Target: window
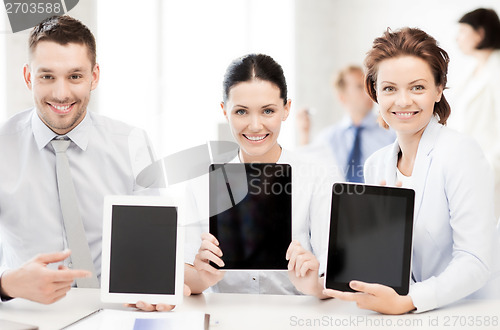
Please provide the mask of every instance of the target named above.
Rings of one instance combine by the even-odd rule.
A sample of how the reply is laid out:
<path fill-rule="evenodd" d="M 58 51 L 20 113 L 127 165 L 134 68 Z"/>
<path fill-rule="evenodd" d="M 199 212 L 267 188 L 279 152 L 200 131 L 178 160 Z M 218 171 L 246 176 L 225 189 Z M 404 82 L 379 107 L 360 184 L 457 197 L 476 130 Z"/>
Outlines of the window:
<path fill-rule="evenodd" d="M 289 87 L 289 95 L 293 96 L 294 76 L 294 56 L 293 1 L 285 0 L 272 1 L 256 0 L 220 0 L 214 1 L 142 0 L 138 9 L 135 1 L 120 1 L 120 6 L 116 9 L 116 2 L 102 1 L 97 2 L 98 21 L 97 35 L 98 47 L 98 61 L 101 67 L 101 77 L 100 86 L 96 91 L 98 112 L 146 129 L 154 143 L 159 156 L 164 156 L 218 138 L 220 123 L 226 122 L 219 105 L 222 99 L 222 80 L 226 68 L 233 58 L 252 52 L 269 54 L 283 66 Z M 281 132 L 280 143 L 285 146 L 293 144 L 294 125 L 291 115 Z"/>

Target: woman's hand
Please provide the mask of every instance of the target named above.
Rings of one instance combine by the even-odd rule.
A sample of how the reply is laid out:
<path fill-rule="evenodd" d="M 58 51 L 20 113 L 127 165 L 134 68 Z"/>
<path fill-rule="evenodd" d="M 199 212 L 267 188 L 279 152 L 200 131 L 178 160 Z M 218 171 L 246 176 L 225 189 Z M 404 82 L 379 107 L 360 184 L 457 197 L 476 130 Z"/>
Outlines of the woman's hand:
<path fill-rule="evenodd" d="M 202 242 L 194 261 L 193 265 L 189 264 L 185 264 L 184 281 L 189 287 L 192 294 L 201 294 L 203 291 L 219 282 L 224 276 L 225 272 L 217 269 L 210 264 L 210 260 L 222 268 L 225 265 L 221 258 L 223 253 L 219 247 L 219 241 L 212 235 L 208 233 L 203 233 L 201 236 Z"/>
<path fill-rule="evenodd" d="M 319 262 L 315 256 L 309 251 L 303 248 L 299 242 L 295 240 L 291 242 L 286 254 L 286 259 L 289 260 L 288 267 L 288 272 L 290 280 L 299 291 L 305 294 L 316 296 L 323 299 L 324 298 L 329 298 L 323 294 L 323 288 L 322 279 L 318 277 Z"/>
<path fill-rule="evenodd" d="M 396 315 L 406 313 L 415 309 L 415 307 L 410 296 L 401 296 L 392 288 L 384 285 L 367 283 L 359 281 L 350 281 L 350 287 L 359 292 L 345 292 L 329 289 L 322 290 L 324 294 L 331 297 L 347 301 L 354 301 L 359 308 L 371 310 L 385 314 L 392 314 Z"/>

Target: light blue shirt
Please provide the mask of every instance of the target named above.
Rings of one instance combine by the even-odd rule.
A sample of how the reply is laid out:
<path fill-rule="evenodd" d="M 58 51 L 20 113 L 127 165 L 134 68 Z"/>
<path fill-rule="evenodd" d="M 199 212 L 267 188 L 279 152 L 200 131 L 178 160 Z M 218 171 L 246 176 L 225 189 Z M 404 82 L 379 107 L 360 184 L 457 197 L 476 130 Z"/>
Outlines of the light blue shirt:
<path fill-rule="evenodd" d="M 337 165 L 345 177 L 347 169 L 348 158 L 353 147 L 355 136 L 355 127 L 350 117 L 346 115 L 339 123 L 331 126 L 321 131 L 315 139 L 313 145 L 327 144 L 333 155 Z M 382 128 L 377 122 L 376 113 L 370 112 L 361 123 L 362 128 L 361 133 L 361 164 L 363 164 L 370 155 L 379 149 L 388 145 L 394 142 L 396 137 L 393 131 Z M 360 167 L 360 171 L 364 170 Z"/>
<path fill-rule="evenodd" d="M 0 257 L 1 263 L 0 274 L 8 268 L 17 268 L 39 253 L 49 253 L 64 250 L 67 246 L 58 194 L 56 175 L 56 160 L 54 150 L 50 142 L 57 135 L 40 120 L 35 110 L 31 109 L 15 115 L 0 127 L 0 154 L 3 158 L 0 164 Z M 135 177 L 143 168 L 151 163 L 151 156 L 149 140 L 143 131 L 93 113 L 87 113 L 81 123 L 66 135 L 72 142 L 67 151 L 72 177 L 87 238 L 97 274 L 100 275 L 103 202 L 104 195 L 125 195 L 137 193 L 144 189 L 136 185 Z"/>

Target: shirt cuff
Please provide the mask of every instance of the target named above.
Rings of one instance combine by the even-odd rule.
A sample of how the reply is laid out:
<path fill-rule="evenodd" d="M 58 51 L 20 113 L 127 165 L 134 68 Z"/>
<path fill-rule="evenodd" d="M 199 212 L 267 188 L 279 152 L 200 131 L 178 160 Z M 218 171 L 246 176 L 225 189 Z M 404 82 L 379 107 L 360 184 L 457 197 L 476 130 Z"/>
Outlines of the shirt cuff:
<path fill-rule="evenodd" d="M 413 283 L 410 287 L 409 293 L 408 294 L 411 298 L 416 310 L 413 311 L 413 313 L 420 313 L 432 310 L 438 307 L 437 302 L 435 295 L 434 285 L 432 285 L 431 281 L 434 282 L 432 278 L 425 281 L 425 283 L 421 282 Z"/>

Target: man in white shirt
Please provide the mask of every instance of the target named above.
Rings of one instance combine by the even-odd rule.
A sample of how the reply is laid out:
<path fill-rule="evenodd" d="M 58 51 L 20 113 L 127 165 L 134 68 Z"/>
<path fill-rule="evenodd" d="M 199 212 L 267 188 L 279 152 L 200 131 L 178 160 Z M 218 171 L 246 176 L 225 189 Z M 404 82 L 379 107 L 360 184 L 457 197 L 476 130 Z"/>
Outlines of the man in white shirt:
<path fill-rule="evenodd" d="M 87 27 L 80 22 L 68 16 L 48 18 L 32 30 L 29 41 L 29 63 L 24 66 L 24 78 L 27 86 L 32 92 L 35 108 L 19 113 L 0 126 L 0 153 L 4 159 L 0 163 L 0 291 L 2 300 L 19 297 L 42 303 L 52 303 L 64 297 L 75 279 L 94 276 L 100 277 L 103 197 L 107 195 L 127 195 L 141 193 L 144 188 L 137 185 L 135 179 L 139 172 L 153 161 L 149 140 L 143 131 L 87 111 L 91 92 L 97 87 L 100 70 L 96 60 L 95 39 Z M 56 171 L 56 153 L 51 141 L 55 138 L 64 138 L 70 141 L 66 152 L 79 211 L 90 253 L 89 264 L 95 268 L 95 274 L 79 269 L 73 269 L 68 244 L 68 237 L 60 201 Z M 154 307 L 160 310 L 171 309 L 171 306 L 159 305 Z M 151 309 L 151 305 L 144 304 L 145 309 Z"/>

